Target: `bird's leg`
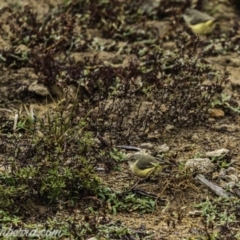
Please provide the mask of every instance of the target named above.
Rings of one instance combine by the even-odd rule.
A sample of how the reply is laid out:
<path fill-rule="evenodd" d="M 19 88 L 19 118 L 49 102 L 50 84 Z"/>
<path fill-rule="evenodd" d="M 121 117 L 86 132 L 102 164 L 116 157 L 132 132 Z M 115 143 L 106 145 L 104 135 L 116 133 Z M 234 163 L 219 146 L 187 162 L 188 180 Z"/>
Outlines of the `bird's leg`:
<path fill-rule="evenodd" d="M 140 180 L 141 179 L 137 179 L 137 182 L 136 180 L 132 187 L 129 187 L 131 188 L 127 191 L 130 191 L 137 186 Z"/>
<path fill-rule="evenodd" d="M 130 191 L 136 187 L 139 183 L 143 182 L 148 179 L 149 179 L 150 176 L 152 172 L 150 172 L 147 177 L 140 179 L 139 177 L 137 180 L 129 190 Z"/>

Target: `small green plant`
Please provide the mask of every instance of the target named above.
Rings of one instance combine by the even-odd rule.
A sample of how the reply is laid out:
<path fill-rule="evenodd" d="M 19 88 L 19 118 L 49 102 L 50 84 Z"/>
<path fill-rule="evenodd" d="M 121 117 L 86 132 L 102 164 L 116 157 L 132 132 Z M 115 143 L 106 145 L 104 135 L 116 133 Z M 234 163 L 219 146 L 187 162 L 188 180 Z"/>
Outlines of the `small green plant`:
<path fill-rule="evenodd" d="M 117 149 L 114 148 L 110 153 L 111 158 L 115 160 L 116 163 L 114 169 L 115 170 L 121 171 L 120 170 L 118 163 L 121 163 L 123 160 L 124 162 L 125 156 L 122 152 Z"/>
<path fill-rule="evenodd" d="M 22 134 L 16 133 L 10 135 L 8 140 L 10 145 L 5 171 L 1 172 L 1 190 L 0 207 L 5 210 L 10 208 L 13 213 L 22 213 L 27 199 L 32 200 L 36 198 L 41 202 L 55 204 L 63 199 L 67 202 L 69 201 L 73 204 L 86 193 L 90 194 L 94 194 L 100 185 L 100 181 L 97 176 L 94 169 L 94 165 L 96 154 L 94 153 L 95 143 L 91 132 L 86 130 L 86 124 L 84 116 L 78 123 L 74 125 L 73 120 L 76 115 L 73 109 L 66 114 L 59 111 L 52 115 L 48 113 L 45 117 L 34 116 L 33 110 L 30 110 L 24 105 L 26 113 L 26 121 L 20 121 L 17 119 L 14 125 L 16 125 L 16 131 L 22 131 Z M 21 145 L 27 133 L 29 140 L 26 145 Z M 37 131 L 42 132 L 40 136 Z"/>
<path fill-rule="evenodd" d="M 211 162 L 215 163 L 214 164 L 219 166 L 219 168 L 229 168 L 227 167 L 231 166 L 231 162 L 229 160 L 226 155 L 222 155 L 224 156 L 217 157 L 213 157 L 211 158 Z"/>
<path fill-rule="evenodd" d="M 221 96 L 221 98 L 217 98 L 210 104 L 212 108 L 215 107 L 221 107 L 231 110 L 231 111 L 236 113 L 240 113 L 240 107 L 236 106 L 236 107 L 230 104 L 231 98 L 232 97 L 222 93 Z"/>
<path fill-rule="evenodd" d="M 121 193 L 117 193 L 108 188 L 100 188 L 98 194 L 102 199 L 108 203 L 108 207 L 113 214 L 116 214 L 117 212 L 126 211 L 131 212 L 136 211 L 140 213 L 149 213 L 154 211 L 155 207 L 155 200 L 152 199 L 148 197 L 140 197 L 135 194 L 131 193 L 126 194 L 122 195 Z"/>
<path fill-rule="evenodd" d="M 117 162 L 120 162 L 125 159 L 125 154 L 122 153 L 122 152 L 115 148 L 112 148 L 114 149 L 110 152 L 110 156 Z"/>
<path fill-rule="evenodd" d="M 202 215 L 208 228 L 210 228 L 210 230 L 213 226 L 216 232 L 216 228 L 220 234 L 224 229 L 228 229 L 231 234 L 234 235 L 239 227 L 239 200 L 235 198 L 217 198 L 210 200 L 208 199 L 202 203 L 196 204 L 193 206 L 201 210 Z"/>
<path fill-rule="evenodd" d="M 14 119 L 14 123 L 13 130 L 16 131 L 24 130 L 27 131 L 31 131 L 33 130 L 35 125 L 34 124 L 34 112 L 32 106 L 29 107 L 29 108 L 24 104 L 25 105 L 21 105 L 20 109 L 18 114 L 15 114 Z M 25 111 L 24 113 L 23 108 L 24 106 Z"/>

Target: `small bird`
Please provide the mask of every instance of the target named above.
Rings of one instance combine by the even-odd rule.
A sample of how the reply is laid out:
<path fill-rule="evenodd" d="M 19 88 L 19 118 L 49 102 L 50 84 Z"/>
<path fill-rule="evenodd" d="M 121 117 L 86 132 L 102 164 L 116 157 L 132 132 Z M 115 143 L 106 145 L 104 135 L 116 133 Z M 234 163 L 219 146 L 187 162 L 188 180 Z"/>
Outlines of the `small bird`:
<path fill-rule="evenodd" d="M 161 170 L 170 165 L 171 165 L 171 163 L 164 161 L 159 160 L 159 161 L 155 158 L 153 156 L 140 154 L 134 154 L 127 159 L 129 166 L 133 174 L 141 178 L 146 178 L 157 168 L 159 168 Z"/>
<path fill-rule="evenodd" d="M 216 25 L 216 19 L 212 17 L 205 13 L 203 13 L 195 9 L 187 8 L 184 14 L 183 13 L 183 17 L 187 26 L 196 34 L 205 35 L 210 34 L 214 29 Z"/>

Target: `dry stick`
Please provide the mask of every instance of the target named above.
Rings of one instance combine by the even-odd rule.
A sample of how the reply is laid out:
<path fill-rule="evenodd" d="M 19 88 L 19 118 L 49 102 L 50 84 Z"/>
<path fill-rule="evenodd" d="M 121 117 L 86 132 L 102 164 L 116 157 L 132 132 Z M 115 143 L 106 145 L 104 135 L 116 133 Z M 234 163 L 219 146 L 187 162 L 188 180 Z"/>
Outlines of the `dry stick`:
<path fill-rule="evenodd" d="M 154 194 L 152 194 L 138 188 L 134 188 L 134 190 L 133 188 L 134 192 L 138 193 L 144 196 L 155 198 L 158 197 Z"/>
<path fill-rule="evenodd" d="M 210 182 L 211 181 L 208 181 L 204 175 L 200 174 L 199 173 L 196 177 L 197 180 L 198 178 L 198 180 L 209 188 L 216 194 L 221 197 L 225 197 L 230 198 L 228 197 L 233 197 L 233 195 L 232 194 L 225 191 L 220 187 L 215 184 Z"/>

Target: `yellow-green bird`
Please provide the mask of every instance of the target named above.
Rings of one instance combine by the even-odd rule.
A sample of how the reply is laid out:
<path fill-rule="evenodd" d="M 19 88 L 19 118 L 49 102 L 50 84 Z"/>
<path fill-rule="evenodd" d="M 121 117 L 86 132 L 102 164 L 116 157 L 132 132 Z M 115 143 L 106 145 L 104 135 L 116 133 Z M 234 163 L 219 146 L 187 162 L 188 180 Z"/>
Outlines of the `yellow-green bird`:
<path fill-rule="evenodd" d="M 188 8 L 183 15 L 184 20 L 187 25 L 195 34 L 204 35 L 210 34 L 214 29 L 216 25 L 216 19 L 212 17 L 205 13 L 203 13 L 195 9 Z"/>
<path fill-rule="evenodd" d="M 127 159 L 129 166 L 133 174 L 141 178 L 146 178 L 157 168 L 159 168 L 161 170 L 165 168 L 170 165 L 171 165 L 171 163 L 164 161 L 159 160 L 159 161 L 155 158 L 153 156 L 140 154 L 134 154 Z"/>

